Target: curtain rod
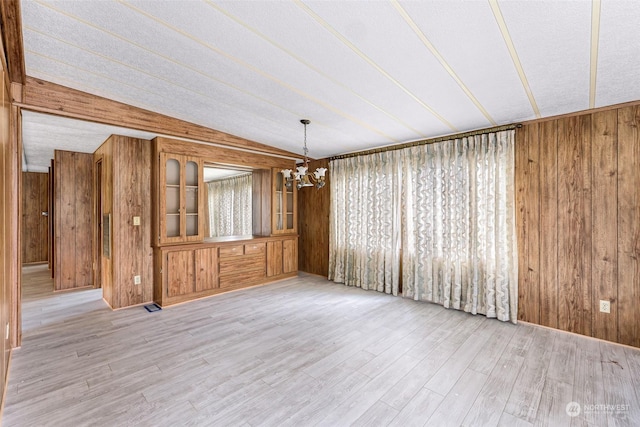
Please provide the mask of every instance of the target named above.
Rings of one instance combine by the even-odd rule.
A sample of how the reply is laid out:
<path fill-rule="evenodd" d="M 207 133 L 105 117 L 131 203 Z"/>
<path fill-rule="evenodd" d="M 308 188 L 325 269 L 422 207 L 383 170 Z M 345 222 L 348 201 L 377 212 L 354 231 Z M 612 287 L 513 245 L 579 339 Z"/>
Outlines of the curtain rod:
<path fill-rule="evenodd" d="M 522 127 L 524 125 L 517 123 L 519 124 L 513 124 L 500 126 L 461 133 L 428 139 L 399 144 L 373 149 L 339 155 L 330 157 L 329 160 L 343 159 L 348 158 L 402 149 L 417 146 L 424 145 L 472 136 L 497 132 L 507 130 L 511 130 Z"/>

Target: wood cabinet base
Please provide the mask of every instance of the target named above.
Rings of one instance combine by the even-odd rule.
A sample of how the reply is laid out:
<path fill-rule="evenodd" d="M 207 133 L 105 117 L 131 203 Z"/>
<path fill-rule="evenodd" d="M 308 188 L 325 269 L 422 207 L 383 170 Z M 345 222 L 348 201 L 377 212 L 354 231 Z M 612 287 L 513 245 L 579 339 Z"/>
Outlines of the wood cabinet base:
<path fill-rule="evenodd" d="M 154 258 L 155 269 L 154 294 L 154 301 L 163 307 L 229 291 L 268 283 L 297 275 L 297 236 L 255 237 L 251 239 L 222 242 L 207 242 L 199 244 L 160 247 L 155 249 Z"/>
<path fill-rule="evenodd" d="M 166 299 L 164 303 L 156 301 L 161 307 L 166 307 L 178 304 L 189 302 L 222 294 L 248 288 L 267 285 L 276 282 L 297 276 L 297 272 L 293 273 L 285 274 L 277 277 L 268 277 L 263 280 L 252 283 L 248 282 L 231 285 L 207 291 L 198 292 L 180 297 L 175 297 L 170 299 Z"/>

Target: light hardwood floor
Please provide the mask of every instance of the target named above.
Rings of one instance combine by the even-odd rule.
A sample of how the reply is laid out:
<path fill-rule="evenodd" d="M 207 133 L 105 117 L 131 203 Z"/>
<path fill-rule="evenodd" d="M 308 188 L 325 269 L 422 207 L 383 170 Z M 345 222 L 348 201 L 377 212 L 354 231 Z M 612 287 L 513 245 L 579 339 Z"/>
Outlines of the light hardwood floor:
<path fill-rule="evenodd" d="M 101 299 L 101 289 L 52 294 L 46 266 L 25 267 L 23 291 L 23 347 L 13 352 L 3 426 L 135 426 L 258 426 L 422 425 L 517 426 L 538 425 L 567 426 L 640 425 L 640 351 L 630 348 L 525 324 L 513 325 L 427 304 L 335 284 L 308 274 L 285 281 L 208 298 L 150 313 L 141 306 L 112 312 Z M 569 417 L 565 409 L 573 400 L 582 406 L 579 416 Z M 589 405 L 619 405 L 613 410 Z"/>

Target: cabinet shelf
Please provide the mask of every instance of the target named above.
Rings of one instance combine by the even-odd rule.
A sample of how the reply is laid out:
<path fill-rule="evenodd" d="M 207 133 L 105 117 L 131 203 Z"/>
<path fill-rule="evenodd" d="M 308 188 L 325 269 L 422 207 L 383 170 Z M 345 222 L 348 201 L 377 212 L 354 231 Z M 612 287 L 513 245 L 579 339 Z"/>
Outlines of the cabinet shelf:
<path fill-rule="evenodd" d="M 160 205 L 165 210 L 159 212 L 159 238 L 158 242 L 160 245 L 200 241 L 203 237 L 200 216 L 203 204 L 202 180 L 203 166 L 201 159 L 180 154 L 161 152 L 159 158 L 158 188 L 160 189 Z"/>
<path fill-rule="evenodd" d="M 297 228 L 296 200 L 297 198 L 297 186 L 286 187 L 286 182 L 280 170 L 274 168 L 272 171 L 272 234 L 286 234 L 295 233 Z"/>

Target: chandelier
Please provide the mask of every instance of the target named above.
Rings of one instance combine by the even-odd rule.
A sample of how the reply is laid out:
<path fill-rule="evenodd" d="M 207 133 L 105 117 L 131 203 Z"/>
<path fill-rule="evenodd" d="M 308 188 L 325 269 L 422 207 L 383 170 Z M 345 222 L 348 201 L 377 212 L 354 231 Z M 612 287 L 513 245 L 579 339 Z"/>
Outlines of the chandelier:
<path fill-rule="evenodd" d="M 307 126 L 311 122 L 307 119 L 303 119 L 299 121 L 304 125 L 304 162 L 303 166 L 298 166 L 296 172 L 294 172 L 290 169 L 286 169 L 281 171 L 285 180 L 286 187 L 290 189 L 295 181 L 298 189 L 305 187 L 315 186 L 318 189 L 324 187 L 325 183 L 325 175 L 328 168 L 317 168 L 311 175 L 308 171 L 308 160 L 307 153 L 308 155 L 307 140 Z"/>

